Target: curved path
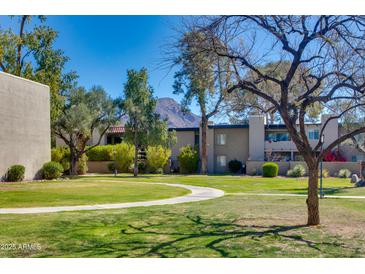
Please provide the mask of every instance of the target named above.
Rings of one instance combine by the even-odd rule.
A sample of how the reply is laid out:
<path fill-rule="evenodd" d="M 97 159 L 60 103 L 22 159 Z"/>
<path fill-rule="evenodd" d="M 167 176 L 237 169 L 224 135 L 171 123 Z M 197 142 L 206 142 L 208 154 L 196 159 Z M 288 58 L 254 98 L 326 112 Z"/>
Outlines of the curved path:
<path fill-rule="evenodd" d="M 159 183 L 155 183 L 158 184 L 184 188 L 189 190 L 192 192 L 190 194 L 183 196 L 165 199 L 149 201 L 139 202 L 104 204 L 87 205 L 71 206 L 64 206 L 42 207 L 20 208 L 0 208 L 0 214 L 24 214 L 47 213 L 69 211 L 89 210 L 112 209 L 116 209 L 136 207 L 146 206 L 165 205 L 177 204 L 181 203 L 192 202 L 207 200 L 216 198 L 224 196 L 224 191 L 212 188 L 179 184 Z"/>

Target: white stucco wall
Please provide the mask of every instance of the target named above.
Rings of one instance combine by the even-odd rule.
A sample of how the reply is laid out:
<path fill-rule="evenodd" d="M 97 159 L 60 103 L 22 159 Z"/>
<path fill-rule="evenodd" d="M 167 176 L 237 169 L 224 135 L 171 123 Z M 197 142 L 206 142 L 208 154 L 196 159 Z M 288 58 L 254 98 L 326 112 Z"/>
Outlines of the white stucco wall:
<path fill-rule="evenodd" d="M 50 161 L 50 100 L 49 87 L 41 84 L 8 74 L 0 72 L 0 178 L 4 177 L 8 169 L 11 165 L 18 164 L 24 165 L 26 169 L 25 178 L 30 179 L 37 178 L 38 173 L 45 162 Z"/>

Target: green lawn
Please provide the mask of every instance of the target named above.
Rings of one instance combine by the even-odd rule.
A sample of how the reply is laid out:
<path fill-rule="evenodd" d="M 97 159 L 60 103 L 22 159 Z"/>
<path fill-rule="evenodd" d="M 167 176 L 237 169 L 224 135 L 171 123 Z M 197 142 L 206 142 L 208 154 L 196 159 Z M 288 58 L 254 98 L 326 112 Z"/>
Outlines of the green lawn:
<path fill-rule="evenodd" d="M 173 187 L 155 184 L 155 185 L 130 182 L 110 182 L 99 180 L 64 180 L 62 181 L 34 182 L 30 183 L 14 183 L 0 184 L 0 207 L 30 207 L 45 206 L 68 205 L 77 205 L 92 204 L 132 202 L 161 199 L 184 195 L 190 193 L 190 191 L 182 188 Z"/>
<path fill-rule="evenodd" d="M 52 190 L 52 185 L 65 184 L 63 188 L 82 185 L 99 189 L 116 187 L 111 193 L 117 192 L 127 196 L 136 194 L 141 185 L 139 196 L 150 195 L 152 191 L 159 191 L 156 187 L 163 187 L 159 192 L 172 191 L 185 191 L 179 188 L 171 188 L 152 184 L 154 182 L 167 182 L 216 187 L 225 191 L 227 195 L 218 199 L 200 202 L 171 205 L 122 209 L 22 215 L 0 215 L 0 257 L 365 257 L 365 199 L 328 199 L 320 200 L 321 217 L 321 227 L 307 227 L 305 197 L 276 197 L 229 195 L 235 193 L 305 193 L 306 185 L 305 179 L 289 179 L 283 178 L 267 179 L 256 177 L 218 176 L 143 176 L 136 179 L 128 175 L 123 175 L 117 178 L 111 176 L 87 177 L 58 183 L 14 184 L 12 186 L 34 188 L 31 193 L 38 193 L 37 188 L 43 189 L 45 194 Z M 346 195 L 364 195 L 364 188 L 350 188 L 349 179 L 326 178 L 324 183 L 327 188 L 327 194 Z M 0 197 L 7 196 L 9 192 L 1 190 Z M 151 182 L 151 184 L 138 184 L 129 181 Z M 126 186 L 131 186 L 129 192 L 124 192 Z M 100 180 L 114 180 L 107 184 Z M 86 195 L 90 200 L 95 197 Z M 107 193 L 100 190 L 98 194 Z"/>
<path fill-rule="evenodd" d="M 18 245 L 29 244 L 39 247 L 33 250 L 12 248 L 0 251 L 0 256 L 8 257 L 180 257 L 365 257 L 365 238 L 363 229 L 365 225 L 365 211 L 364 202 L 356 200 L 321 200 L 322 227 L 304 227 L 306 215 L 305 198 L 279 197 L 227 196 L 214 200 L 169 206 L 158 206 L 146 208 L 137 208 L 114 210 L 26 215 L 0 215 L 0 244 L 11 243 Z"/>
<path fill-rule="evenodd" d="M 227 193 L 236 193 L 240 192 L 245 193 L 282 193 L 303 194 L 307 194 L 307 178 L 288 178 L 284 177 L 266 178 L 255 176 L 232 176 L 228 175 L 222 176 L 208 176 L 192 175 L 188 176 L 178 175 L 142 175 L 136 178 L 127 174 L 122 174 L 116 177 L 110 175 L 100 176 L 79 177 L 82 180 L 96 180 L 108 178 L 108 180 L 117 180 L 141 182 L 165 182 L 186 184 L 200 186 L 205 186 L 217 188 L 223 190 Z M 327 195 L 344 195 L 365 196 L 365 188 L 356 188 L 350 183 L 350 179 L 344 179 L 331 177 L 329 178 L 324 178 L 323 181 L 324 193 Z"/>

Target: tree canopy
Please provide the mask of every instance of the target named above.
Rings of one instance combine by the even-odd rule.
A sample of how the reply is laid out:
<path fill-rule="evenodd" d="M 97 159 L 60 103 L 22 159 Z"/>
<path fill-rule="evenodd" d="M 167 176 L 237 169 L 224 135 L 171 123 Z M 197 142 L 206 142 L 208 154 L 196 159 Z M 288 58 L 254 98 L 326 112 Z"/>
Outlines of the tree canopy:
<path fill-rule="evenodd" d="M 138 154 L 142 149 L 146 149 L 150 145 L 163 145 L 167 147 L 175 141 L 174 133 L 168 131 L 167 122 L 160 119 L 160 115 L 155 112 L 156 104 L 156 99 L 153 95 L 153 90 L 148 81 L 148 71 L 143 67 L 140 71 L 132 70 L 127 71 L 128 80 L 125 84 L 123 97 L 120 103 L 121 108 L 128 118 L 125 127 L 125 139 L 129 142 L 134 144 L 135 150 L 134 175 L 138 176 Z"/>
<path fill-rule="evenodd" d="M 11 28 L 5 29 L 0 28 L 0 69 L 4 72 L 19 76 L 45 84 L 50 87 L 51 95 L 51 121 L 54 122 L 59 114 L 63 104 L 63 93 L 70 88 L 77 75 L 74 71 L 68 72 L 64 72 L 65 65 L 69 59 L 62 50 L 55 48 L 55 42 L 58 36 L 58 32 L 46 25 L 46 16 L 36 16 L 24 15 L 11 18 L 18 21 Z"/>
<path fill-rule="evenodd" d="M 99 86 L 94 86 L 88 91 L 82 87 L 73 87 L 65 96 L 66 100 L 60 114 L 54 124 L 53 130 L 54 134 L 63 140 L 67 146 L 69 146 L 71 154 L 71 173 L 76 174 L 76 164 L 78 160 L 84 153 L 100 143 L 103 136 L 109 128 L 112 125 L 116 123 L 118 119 L 116 106 L 113 100 L 108 96 L 103 88 Z M 93 146 L 86 148 L 87 143 L 92 137 L 94 133 L 99 133 L 99 137 Z"/>
<path fill-rule="evenodd" d="M 346 140 L 365 132 L 365 126 L 361 123 L 355 128 L 333 140 L 321 150 L 323 139 L 319 139 L 316 145 L 312 146 L 308 139 L 305 124 L 309 111 L 319 105 L 325 109 L 335 102 L 348 102 L 345 110 L 330 118 L 325 122 L 320 131 L 321 136 L 331 120 L 340 118 L 349 111 L 362 106 L 365 90 L 365 16 L 251 16 L 210 16 L 201 18 L 197 20 L 194 27 L 204 33 L 205 42 L 200 44 L 200 51 L 208 51 L 225 60 L 229 60 L 231 70 L 233 74 L 232 83 L 229 88 L 229 92 L 245 91 L 259 97 L 267 103 L 272 105 L 274 111 L 278 112 L 289 133 L 291 138 L 307 165 L 309 174 L 307 207 L 308 211 L 308 225 L 315 225 L 320 224 L 318 194 L 318 167 L 324 156 L 337 146 Z M 288 65 L 282 66 L 278 65 L 270 66 L 268 71 L 261 69 L 271 63 Z M 268 84 L 273 87 L 274 94 L 262 86 Z M 216 43 L 217 38 L 221 43 Z"/>

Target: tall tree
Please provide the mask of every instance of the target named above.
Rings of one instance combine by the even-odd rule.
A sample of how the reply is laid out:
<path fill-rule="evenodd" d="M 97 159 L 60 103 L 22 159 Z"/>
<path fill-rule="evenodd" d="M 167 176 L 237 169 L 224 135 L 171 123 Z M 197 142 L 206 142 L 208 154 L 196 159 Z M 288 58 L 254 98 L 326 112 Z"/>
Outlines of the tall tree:
<path fill-rule="evenodd" d="M 185 112 L 194 100 L 199 105 L 201 117 L 201 134 L 202 138 L 201 151 L 201 166 L 200 170 L 201 174 L 207 174 L 207 131 L 210 118 L 217 114 L 226 94 L 226 89 L 229 78 L 228 71 L 226 70 L 227 62 L 222 58 L 217 58 L 217 55 L 210 53 L 212 52 L 202 50 L 202 44 L 207 43 L 206 38 L 202 32 L 190 31 L 185 33 L 179 41 L 177 46 L 178 50 L 178 55 L 173 64 L 180 66 L 180 70 L 175 74 L 174 91 L 175 94 L 183 94 L 182 107 Z M 214 43 L 216 39 L 212 38 Z"/>
<path fill-rule="evenodd" d="M 64 69 L 65 65 L 69 58 L 65 56 L 62 50 L 56 49 L 54 45 L 57 38 L 58 34 L 55 30 L 45 25 L 46 20 L 46 16 L 36 16 L 25 15 L 17 17 L 12 17 L 12 20 L 19 19 L 13 24 L 11 28 L 5 29 L 0 29 L 0 69 L 4 72 L 19 76 L 45 84 L 50 86 L 51 98 L 51 118 L 52 124 L 57 118 L 63 105 L 63 98 L 62 93 L 69 89 L 77 76 L 75 72 L 64 73 Z"/>
<path fill-rule="evenodd" d="M 144 68 L 139 71 L 133 70 L 127 70 L 128 79 L 124 87 L 124 95 L 121 101 L 121 108 L 128 118 L 125 126 L 126 132 L 126 140 L 134 144 L 135 148 L 134 167 L 134 176 L 138 176 L 138 157 L 141 150 L 146 149 L 148 145 L 155 145 L 160 144 L 168 147 L 174 139 L 174 132 L 168 132 L 167 122 L 160 119 L 160 116 L 155 112 L 156 104 L 156 99 L 153 95 L 153 90 L 148 81 L 148 75 L 147 70 Z"/>
<path fill-rule="evenodd" d="M 94 147 L 100 144 L 102 138 L 111 125 L 115 124 L 118 119 L 116 105 L 114 101 L 107 95 L 103 88 L 97 86 L 93 86 L 90 91 L 86 91 L 83 87 L 74 87 L 65 95 L 66 99 L 60 115 L 58 117 L 54 124 L 53 131 L 55 135 L 63 140 L 70 150 L 70 174 L 74 175 L 77 174 L 77 163 L 83 154 Z M 99 138 L 93 145 L 86 148 L 88 142 L 97 130 L 99 134 Z"/>
<path fill-rule="evenodd" d="M 205 33 L 207 43 L 202 43 L 203 50 L 212 52 L 223 58 L 231 60 L 231 69 L 234 73 L 234 82 L 228 91 L 244 90 L 253 94 L 272 104 L 279 114 L 299 152 L 308 166 L 309 175 L 307 205 L 308 214 L 307 225 L 316 225 L 320 223 L 318 192 L 318 167 L 320 162 L 327 153 L 344 141 L 357 135 L 365 132 L 365 128 L 363 124 L 330 142 L 323 150 L 319 150 L 323 144 L 322 137 L 313 148 L 308 139 L 305 128 L 305 119 L 308 115 L 308 110 L 316 104 L 320 104 L 325 107 L 338 100 L 347 101 L 349 106 L 336 116 L 328 120 L 337 119 L 352 109 L 362 106 L 365 89 L 365 60 L 364 56 L 365 48 L 365 20 L 363 16 L 222 16 L 204 18 L 201 24 L 195 27 Z M 289 62 L 289 66 L 285 70 L 284 77 L 278 77 L 271 73 L 263 72 L 260 67 L 273 61 L 278 62 Z M 299 70 L 300 79 L 305 84 L 298 95 L 292 95 L 291 86 L 296 84 L 295 77 Z M 276 98 L 258 85 L 264 82 L 277 87 L 280 92 Z M 221 42 L 219 45 L 211 43 L 209 37 L 219 38 Z M 321 137 L 329 122 L 325 122 L 320 131 Z M 252 79 L 248 79 L 247 75 L 254 75 Z"/>
<path fill-rule="evenodd" d="M 277 122 L 280 120 L 280 116 L 277 110 L 270 101 L 268 101 L 256 95 L 245 90 L 238 90 L 229 95 L 225 101 L 226 107 L 226 112 L 231 121 L 247 120 L 247 115 L 258 114 L 265 115 L 268 123 L 272 124 Z M 279 79 L 283 80 L 290 66 L 289 62 L 284 60 L 280 62 L 271 62 L 262 66 L 258 66 L 258 68 L 262 74 L 266 74 Z M 303 63 L 300 68 L 296 71 L 289 89 L 290 96 L 297 96 L 301 94 L 306 84 L 301 77 L 302 72 L 309 69 Z M 277 100 L 280 96 L 280 88 L 276 85 L 268 81 L 262 81 L 256 85 L 267 94 L 268 94 Z M 307 108 L 307 119 L 312 121 L 314 120 L 318 120 L 320 114 L 324 107 L 318 102 Z M 249 72 L 246 81 L 254 81 L 256 76 L 254 72 Z M 316 93 L 321 90 L 319 88 Z M 312 84 L 313 80 L 309 83 Z"/>

